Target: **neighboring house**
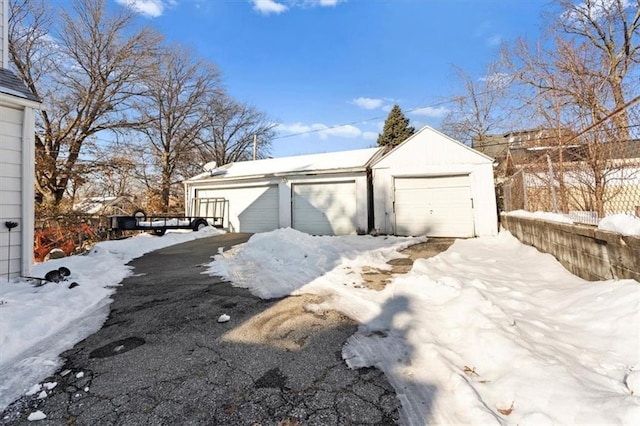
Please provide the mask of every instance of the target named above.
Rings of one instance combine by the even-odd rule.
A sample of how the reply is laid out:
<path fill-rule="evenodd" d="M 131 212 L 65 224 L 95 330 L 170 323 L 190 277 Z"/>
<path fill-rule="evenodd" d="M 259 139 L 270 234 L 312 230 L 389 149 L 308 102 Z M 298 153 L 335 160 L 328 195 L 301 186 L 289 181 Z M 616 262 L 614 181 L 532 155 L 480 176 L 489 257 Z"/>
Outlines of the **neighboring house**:
<path fill-rule="evenodd" d="M 520 209 L 549 211 L 584 212 L 591 214 L 597 209 L 596 190 L 596 175 L 604 187 L 601 197 L 605 215 L 613 213 L 631 213 L 640 209 L 640 140 L 620 141 L 596 144 L 590 144 L 572 140 L 573 132 L 567 128 L 562 131 L 562 140 L 571 142 L 563 144 L 557 137 L 558 131 L 535 129 L 485 136 L 482 140 L 474 139 L 473 147 L 496 160 L 496 184 L 503 200 L 502 208 L 507 211 Z"/>
<path fill-rule="evenodd" d="M 232 231 L 261 232 L 286 227 L 317 235 L 336 235 L 373 232 L 388 234 L 468 237 L 497 234 L 497 216 L 493 183 L 492 159 L 430 128 L 426 127 L 389 152 L 384 148 L 378 148 L 232 163 L 199 175 L 185 182 L 186 215 L 212 216 L 225 215 L 225 227 Z"/>
<path fill-rule="evenodd" d="M 30 274 L 33 261 L 34 229 L 34 177 L 35 173 L 34 134 L 35 110 L 40 109 L 40 101 L 15 74 L 8 70 L 8 0 L 0 0 L 0 182 L 0 276 L 4 278 Z M 6 225 L 8 221 L 17 223 L 17 227 L 10 231 Z"/>
<path fill-rule="evenodd" d="M 494 159 L 496 163 L 496 169 L 497 179 L 512 174 L 514 166 L 526 164 L 538 159 L 542 155 L 546 154 L 546 149 L 556 149 L 558 145 L 557 131 L 546 129 L 529 129 L 527 130 L 513 131 L 502 134 L 486 135 L 482 138 L 474 138 L 472 141 L 472 147 L 476 150 Z M 564 140 L 571 138 L 574 134 L 570 129 L 564 129 L 560 131 Z"/>

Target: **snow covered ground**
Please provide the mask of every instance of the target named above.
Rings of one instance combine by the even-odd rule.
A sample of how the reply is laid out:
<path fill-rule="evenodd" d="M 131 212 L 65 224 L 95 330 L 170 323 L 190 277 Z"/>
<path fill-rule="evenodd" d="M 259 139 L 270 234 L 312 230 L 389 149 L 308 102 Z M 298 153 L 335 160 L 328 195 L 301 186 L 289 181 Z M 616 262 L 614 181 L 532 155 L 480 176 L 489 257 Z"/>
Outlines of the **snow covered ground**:
<path fill-rule="evenodd" d="M 362 324 L 343 349 L 343 357 L 351 367 L 374 366 L 383 370 L 402 402 L 403 422 L 413 425 L 436 424 L 640 424 L 640 283 L 633 280 L 587 282 L 570 274 L 552 257 L 520 243 L 506 231 L 496 237 L 457 241 L 447 252 L 430 259 L 416 261 L 411 271 L 394 279 L 382 292 L 363 288 L 359 270 L 365 265 L 386 269 L 386 261 L 399 255 L 394 250 L 408 244 L 407 239 L 389 238 L 387 247 L 373 250 L 375 237 L 312 237 L 289 229 L 256 235 L 243 247 L 216 257 L 209 273 L 225 275 L 235 285 L 248 288 L 256 295 L 267 298 L 291 294 L 313 293 L 326 297 L 321 305 L 307 306 L 311 310 L 337 309 Z"/>
<path fill-rule="evenodd" d="M 30 389 L 35 384 L 58 369 L 62 364 L 59 354 L 98 330 L 107 318 L 112 295 L 121 281 L 133 272 L 126 265 L 129 261 L 153 250 L 191 240 L 211 236 L 222 232 L 210 226 L 198 232 L 182 231 L 169 232 L 161 238 L 143 234 L 129 239 L 99 243 L 86 255 L 68 257 L 34 265 L 33 276 L 43 277 L 48 271 L 62 267 L 70 268 L 71 274 L 66 282 L 50 283 L 37 287 L 32 282 L 23 280 L 0 281 L 0 409 L 4 409 L 7 405 Z M 72 289 L 67 288 L 74 281 L 80 285 Z"/>
<path fill-rule="evenodd" d="M 225 276 L 263 298 L 306 293 L 323 295 L 324 303 L 306 307 L 311 310 L 337 309 L 361 323 L 358 332 L 348 340 L 342 351 L 346 362 L 353 367 L 375 366 L 385 373 L 402 402 L 402 417 L 406 424 L 458 423 L 491 424 L 637 424 L 640 417 L 640 283 L 632 280 L 587 282 L 568 273 L 554 258 L 521 244 L 507 232 L 492 238 L 456 241 L 447 252 L 430 259 L 416 261 L 410 273 L 397 276 L 382 292 L 365 288 L 360 272 L 366 266 L 389 270 L 388 260 L 402 256 L 397 250 L 425 239 L 369 236 L 314 237 L 289 229 L 254 235 L 247 243 L 219 256 L 210 265 L 208 273 Z M 132 272 L 125 264 L 151 250 L 219 232 L 209 227 L 204 232 L 170 233 L 161 238 L 146 236 L 98 244 L 89 254 L 37 264 L 34 276 L 65 265 L 72 271 L 69 282 L 35 287 L 21 280 L 0 284 L 0 403 L 3 407 L 60 366 L 59 354 L 100 327 L 107 315 L 110 298 L 119 282 Z M 66 285 L 73 280 L 81 285 L 71 290 Z"/>

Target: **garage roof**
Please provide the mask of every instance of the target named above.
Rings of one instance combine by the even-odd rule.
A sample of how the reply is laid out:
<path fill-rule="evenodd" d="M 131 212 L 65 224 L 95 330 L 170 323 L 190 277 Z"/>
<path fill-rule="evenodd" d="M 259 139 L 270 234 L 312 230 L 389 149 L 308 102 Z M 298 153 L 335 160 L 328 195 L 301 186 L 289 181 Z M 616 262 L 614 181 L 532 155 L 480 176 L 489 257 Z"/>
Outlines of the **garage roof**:
<path fill-rule="evenodd" d="M 248 161 L 235 162 L 216 168 L 211 171 L 192 177 L 189 181 L 225 178 L 244 178 L 293 174 L 309 172 L 332 172 L 345 170 L 364 169 L 380 150 L 380 148 L 368 148 L 356 150 L 286 157 Z"/>

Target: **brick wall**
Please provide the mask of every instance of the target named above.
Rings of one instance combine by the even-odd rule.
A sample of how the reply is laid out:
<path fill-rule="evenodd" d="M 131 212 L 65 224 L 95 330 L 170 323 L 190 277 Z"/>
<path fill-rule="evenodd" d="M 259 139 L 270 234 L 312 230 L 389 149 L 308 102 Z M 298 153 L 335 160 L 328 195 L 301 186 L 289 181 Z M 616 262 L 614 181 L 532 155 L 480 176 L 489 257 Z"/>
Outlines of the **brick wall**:
<path fill-rule="evenodd" d="M 592 226 L 559 223 L 538 219 L 501 215 L 501 225 L 513 235 L 525 244 L 533 246 L 543 252 L 551 254 L 558 259 L 563 266 L 574 274 L 588 280 L 593 281 L 613 279 L 634 279 L 640 282 L 640 237 L 623 236 L 617 233 L 599 230 Z"/>

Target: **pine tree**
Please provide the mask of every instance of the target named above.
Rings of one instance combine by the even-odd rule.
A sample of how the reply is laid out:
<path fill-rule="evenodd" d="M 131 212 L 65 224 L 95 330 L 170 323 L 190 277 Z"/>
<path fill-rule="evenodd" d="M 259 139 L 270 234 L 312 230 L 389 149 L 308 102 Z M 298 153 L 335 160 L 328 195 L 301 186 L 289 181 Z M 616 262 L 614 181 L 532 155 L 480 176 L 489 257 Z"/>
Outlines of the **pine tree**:
<path fill-rule="evenodd" d="M 414 127 L 409 126 L 409 119 L 405 117 L 398 105 L 394 105 L 385 121 L 382 133 L 378 136 L 377 142 L 379 146 L 389 146 L 393 147 L 396 146 L 411 136 L 415 133 Z"/>

